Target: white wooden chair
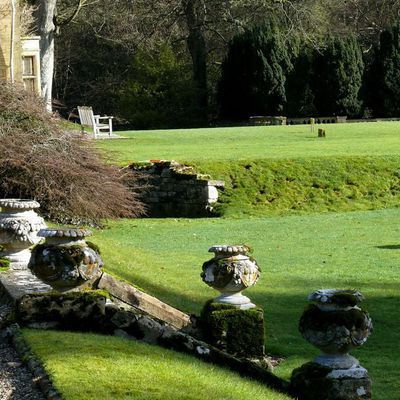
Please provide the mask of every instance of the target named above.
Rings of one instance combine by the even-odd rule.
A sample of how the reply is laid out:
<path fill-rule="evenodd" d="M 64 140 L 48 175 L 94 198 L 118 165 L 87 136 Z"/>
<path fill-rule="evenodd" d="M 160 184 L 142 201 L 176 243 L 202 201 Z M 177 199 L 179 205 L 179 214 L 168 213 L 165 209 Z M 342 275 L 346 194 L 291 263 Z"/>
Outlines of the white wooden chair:
<path fill-rule="evenodd" d="M 88 127 L 92 128 L 94 133 L 94 137 L 96 138 L 104 132 L 101 131 L 107 131 L 109 138 L 112 134 L 112 122 L 113 116 L 106 116 L 94 115 L 92 107 L 82 106 L 77 106 L 78 111 L 81 125 L 84 132 L 84 127 Z M 108 123 L 103 123 L 99 121 L 105 120 L 108 119 Z"/>

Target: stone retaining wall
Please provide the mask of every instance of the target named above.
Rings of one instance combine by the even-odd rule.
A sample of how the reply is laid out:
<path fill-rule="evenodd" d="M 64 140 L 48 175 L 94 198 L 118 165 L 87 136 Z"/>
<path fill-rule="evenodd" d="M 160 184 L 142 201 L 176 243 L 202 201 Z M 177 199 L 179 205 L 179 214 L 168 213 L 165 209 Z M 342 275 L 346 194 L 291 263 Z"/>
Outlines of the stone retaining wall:
<path fill-rule="evenodd" d="M 223 181 L 211 180 L 209 176 L 197 173 L 193 167 L 180 164 L 174 161 L 154 161 L 144 164 L 131 164 L 128 168 L 141 172 L 141 178 L 147 187 L 140 195 L 141 199 L 147 208 L 147 217 L 204 217 L 215 216 L 213 208 L 218 199 L 218 189 L 225 187 Z"/>

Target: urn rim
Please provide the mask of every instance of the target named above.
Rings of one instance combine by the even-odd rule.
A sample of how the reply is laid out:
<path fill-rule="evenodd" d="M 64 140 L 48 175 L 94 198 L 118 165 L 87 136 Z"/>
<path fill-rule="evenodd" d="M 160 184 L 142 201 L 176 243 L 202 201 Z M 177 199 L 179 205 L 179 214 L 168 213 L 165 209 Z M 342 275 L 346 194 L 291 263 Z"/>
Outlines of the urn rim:
<path fill-rule="evenodd" d="M 213 246 L 209 248 L 208 252 L 212 252 L 216 254 L 243 254 L 247 253 L 251 250 L 248 246 L 244 245 L 213 245 Z"/>
<path fill-rule="evenodd" d="M 323 305 L 336 305 L 341 306 L 347 303 L 351 303 L 355 305 L 365 299 L 361 292 L 351 289 L 319 289 L 312 293 L 308 297 L 308 301 Z"/>
<path fill-rule="evenodd" d="M 65 238 L 82 239 L 88 236 L 92 236 L 92 231 L 86 229 L 74 228 L 47 228 L 39 230 L 37 236 L 45 238 Z"/>
<path fill-rule="evenodd" d="M 10 208 L 22 210 L 26 210 L 40 208 L 40 204 L 35 200 L 29 199 L 23 199 L 12 198 L 8 199 L 0 199 L 0 207 L 3 208 Z"/>

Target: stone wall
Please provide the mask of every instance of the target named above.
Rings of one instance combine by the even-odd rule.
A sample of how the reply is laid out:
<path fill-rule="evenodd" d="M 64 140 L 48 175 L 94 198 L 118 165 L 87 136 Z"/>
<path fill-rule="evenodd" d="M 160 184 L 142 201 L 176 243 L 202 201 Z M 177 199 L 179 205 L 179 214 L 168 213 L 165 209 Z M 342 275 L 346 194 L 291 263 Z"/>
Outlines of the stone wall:
<path fill-rule="evenodd" d="M 211 180 L 209 176 L 198 174 L 193 167 L 180 164 L 174 161 L 153 161 L 145 164 L 133 164 L 128 167 L 141 173 L 141 178 L 147 187 L 141 194 L 141 199 L 147 208 L 147 216 L 152 217 L 206 217 L 215 215 L 213 208 L 218 199 L 218 188 L 224 188 L 224 181 Z"/>

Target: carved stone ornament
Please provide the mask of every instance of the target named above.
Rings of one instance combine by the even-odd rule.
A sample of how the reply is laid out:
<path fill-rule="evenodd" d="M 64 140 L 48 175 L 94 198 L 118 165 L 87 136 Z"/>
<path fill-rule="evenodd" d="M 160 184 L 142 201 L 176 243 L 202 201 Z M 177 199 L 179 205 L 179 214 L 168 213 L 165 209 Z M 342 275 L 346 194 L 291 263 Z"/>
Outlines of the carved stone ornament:
<path fill-rule="evenodd" d="M 0 214 L 0 245 L 4 248 L 0 255 L 10 260 L 10 269 L 27 269 L 31 253 L 29 248 L 33 245 L 38 243 L 41 239 L 38 235 L 39 230 L 46 227 L 46 225 L 42 217 L 38 216 L 34 210 L 41 206 L 37 201 L 20 199 L 0 199 L 0 206 L 2 211 Z"/>
<path fill-rule="evenodd" d="M 372 322 L 368 313 L 356 305 L 364 298 L 359 291 L 348 290 L 322 289 L 315 292 L 310 295 L 308 299 L 316 304 L 309 305 L 304 312 L 300 320 L 299 329 L 304 338 L 324 353 L 314 360 L 318 364 L 337 369 L 347 369 L 359 366 L 358 360 L 348 354 L 351 349 L 363 345 L 366 341 L 372 330 Z"/>
<path fill-rule="evenodd" d="M 249 248 L 243 245 L 215 245 L 208 250 L 216 254 L 214 257 L 203 264 L 201 276 L 203 281 L 208 285 L 221 292 L 221 295 L 215 298 L 214 301 L 227 304 L 233 305 L 241 309 L 246 309 L 255 307 L 248 297 L 244 296 L 241 292 L 245 289 L 254 285 L 260 277 L 260 270 L 255 260 L 248 256 Z"/>
<path fill-rule="evenodd" d="M 58 291 L 64 291 L 79 287 L 82 285 L 90 286 L 101 276 L 103 263 L 97 248 L 93 245 L 86 243 L 85 237 L 91 235 L 90 230 L 67 228 L 56 228 L 52 229 L 44 229 L 39 232 L 39 236 L 46 239 L 45 243 L 37 246 L 33 249 L 29 267 L 33 274 L 44 282 L 48 284 Z"/>

